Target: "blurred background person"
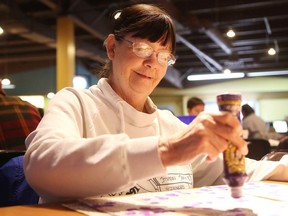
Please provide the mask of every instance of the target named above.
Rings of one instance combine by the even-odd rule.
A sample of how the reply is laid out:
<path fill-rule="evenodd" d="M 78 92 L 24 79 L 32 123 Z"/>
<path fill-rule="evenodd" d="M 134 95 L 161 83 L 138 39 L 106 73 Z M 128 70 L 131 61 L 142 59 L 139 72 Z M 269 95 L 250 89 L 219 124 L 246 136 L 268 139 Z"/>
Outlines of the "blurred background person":
<path fill-rule="evenodd" d="M 26 101 L 24 101 L 20 98 L 16 96 L 7 96 L 2 86 L 1 79 L 0 82 L 0 105 L 1 109 L 0 110 L 0 150 L 17 150 L 19 151 L 26 150 L 25 144 L 25 140 L 28 134 L 34 130 L 35 130 L 37 126 L 40 121 L 41 117 L 37 108 L 33 105 Z"/>
<path fill-rule="evenodd" d="M 278 140 L 283 137 L 282 135 L 269 130 L 265 121 L 260 117 L 256 115 L 254 110 L 250 105 L 246 104 L 243 104 L 241 108 L 242 116 L 243 114 L 242 125 L 244 130 L 248 130 L 248 139 L 267 139 L 265 140 L 274 139 Z"/>
<path fill-rule="evenodd" d="M 197 97 L 191 97 L 187 102 L 187 111 L 189 115 L 195 115 L 195 116 L 199 114 L 200 112 L 204 111 L 205 105 L 202 99 L 201 99 Z"/>

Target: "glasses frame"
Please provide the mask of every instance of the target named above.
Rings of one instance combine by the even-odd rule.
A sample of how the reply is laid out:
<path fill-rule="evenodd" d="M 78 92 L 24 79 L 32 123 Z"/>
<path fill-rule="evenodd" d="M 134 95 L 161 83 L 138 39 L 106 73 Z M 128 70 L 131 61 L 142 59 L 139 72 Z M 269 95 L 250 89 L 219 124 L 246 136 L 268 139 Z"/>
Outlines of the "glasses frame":
<path fill-rule="evenodd" d="M 126 42 L 128 45 L 132 47 L 132 50 L 135 55 L 141 58 L 149 58 L 155 51 L 157 59 L 157 60 L 160 65 L 165 66 L 167 66 L 163 64 L 159 60 L 159 53 L 169 53 L 170 57 L 170 58 L 166 63 L 168 67 L 174 64 L 175 64 L 176 60 L 175 56 L 170 52 L 166 50 L 167 51 L 158 51 L 158 52 L 154 50 L 151 46 L 144 42 L 135 42 L 125 39 L 124 37 L 115 35 L 115 37 L 119 40 Z M 138 55 L 136 51 L 135 50 L 135 45 L 139 43 L 142 43 L 149 47 L 153 50 L 149 56 L 145 57 Z"/>

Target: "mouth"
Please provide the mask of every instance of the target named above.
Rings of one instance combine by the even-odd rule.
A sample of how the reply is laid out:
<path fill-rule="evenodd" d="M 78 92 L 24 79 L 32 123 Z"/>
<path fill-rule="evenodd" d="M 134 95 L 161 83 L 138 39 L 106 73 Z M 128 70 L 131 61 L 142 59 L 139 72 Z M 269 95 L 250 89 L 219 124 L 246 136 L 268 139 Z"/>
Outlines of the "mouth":
<path fill-rule="evenodd" d="M 152 77 L 148 76 L 147 75 L 136 72 L 136 74 L 143 78 L 150 79 L 152 79 Z"/>

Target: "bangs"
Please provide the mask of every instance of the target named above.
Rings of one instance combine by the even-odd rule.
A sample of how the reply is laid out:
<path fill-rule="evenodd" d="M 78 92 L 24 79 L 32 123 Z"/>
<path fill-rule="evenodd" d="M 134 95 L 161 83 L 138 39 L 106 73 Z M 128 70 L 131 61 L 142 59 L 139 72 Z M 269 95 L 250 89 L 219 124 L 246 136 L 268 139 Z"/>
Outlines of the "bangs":
<path fill-rule="evenodd" d="M 150 17 L 144 21 L 138 22 L 135 23 L 134 30 L 132 27 L 131 29 L 133 33 L 132 36 L 134 37 L 138 37 L 143 39 L 147 38 L 150 42 L 154 42 L 161 41 L 161 45 L 165 46 L 170 43 L 175 39 L 172 38 L 174 34 L 173 32 L 173 28 L 170 23 L 168 19 L 162 15 L 157 15 L 154 17 Z M 172 51 L 173 50 L 175 48 L 171 47 Z"/>
<path fill-rule="evenodd" d="M 165 13 L 161 10 L 150 5 L 135 5 L 131 7 L 124 10 L 121 14 L 119 18 L 114 21 L 114 34 L 124 37 L 125 35 L 130 34 L 134 37 L 136 37 L 149 40 L 151 42 L 160 42 L 162 46 L 170 46 L 171 52 L 174 53 L 175 51 L 175 31 L 173 22 L 169 15 Z"/>

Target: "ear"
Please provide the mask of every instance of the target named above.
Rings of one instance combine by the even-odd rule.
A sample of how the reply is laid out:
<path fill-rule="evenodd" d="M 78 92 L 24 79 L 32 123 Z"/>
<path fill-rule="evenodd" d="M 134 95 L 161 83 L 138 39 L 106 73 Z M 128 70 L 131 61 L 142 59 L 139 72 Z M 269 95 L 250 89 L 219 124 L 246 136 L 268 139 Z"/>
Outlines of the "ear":
<path fill-rule="evenodd" d="M 116 40 L 114 35 L 113 34 L 109 34 L 105 41 L 106 45 L 106 49 L 107 55 L 110 60 L 113 60 L 115 55 L 115 42 Z"/>

